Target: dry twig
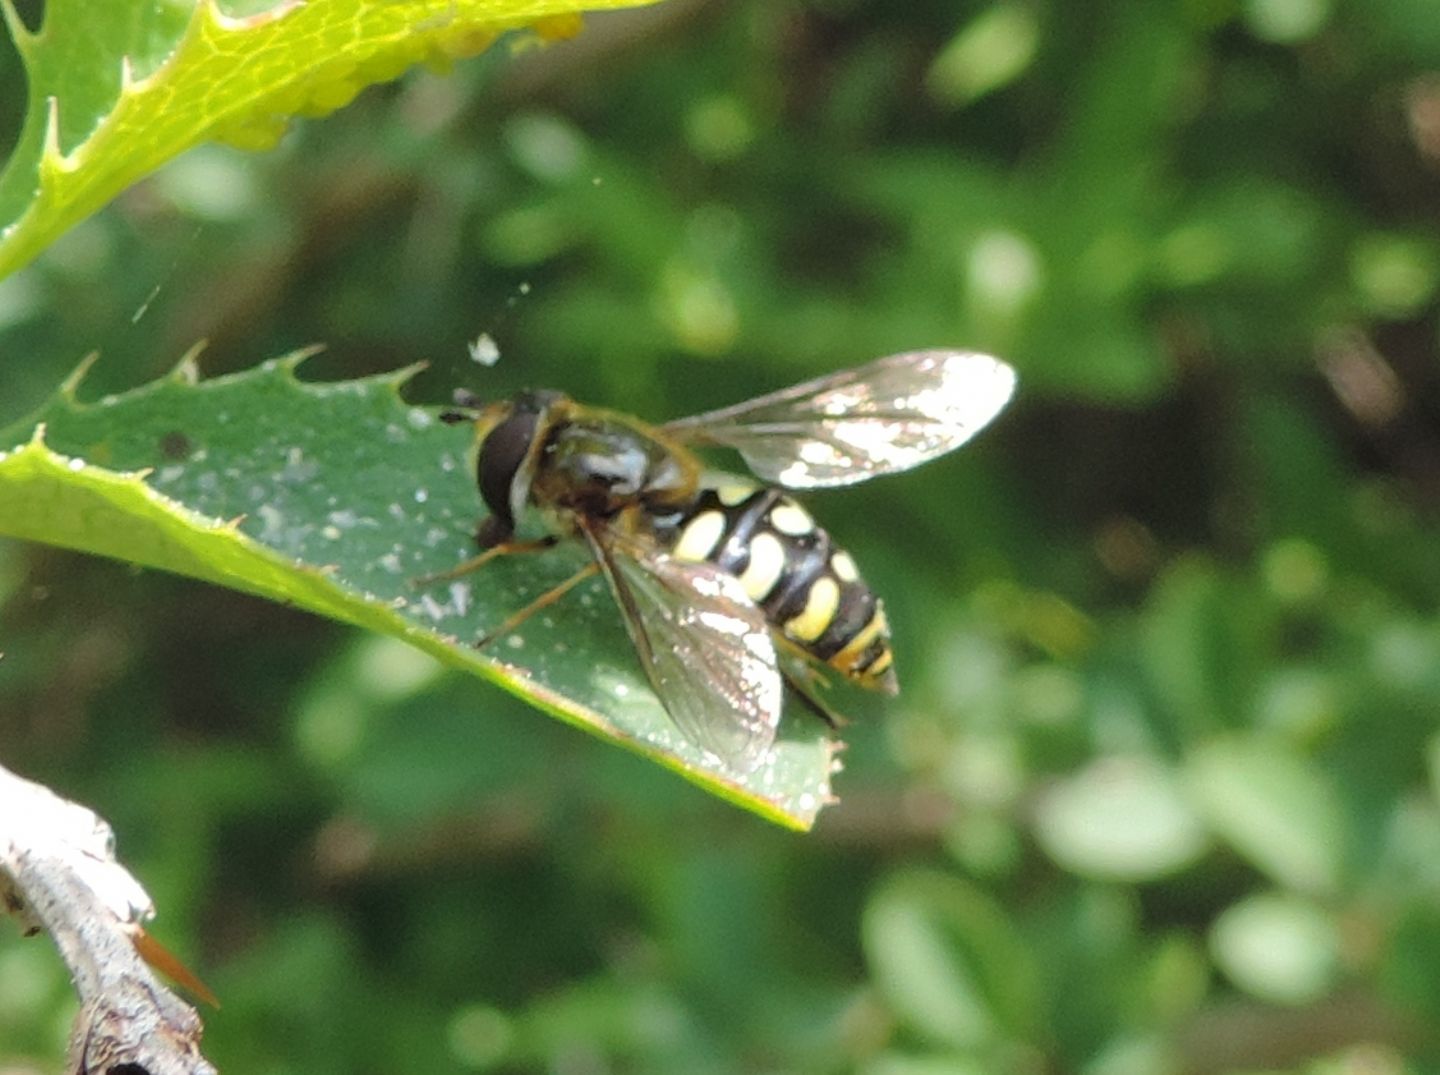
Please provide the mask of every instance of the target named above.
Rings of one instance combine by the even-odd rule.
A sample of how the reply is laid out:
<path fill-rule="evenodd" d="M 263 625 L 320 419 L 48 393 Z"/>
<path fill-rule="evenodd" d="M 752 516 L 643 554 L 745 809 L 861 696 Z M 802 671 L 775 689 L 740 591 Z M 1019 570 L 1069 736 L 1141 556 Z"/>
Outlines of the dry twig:
<path fill-rule="evenodd" d="M 77 1075 L 215 1075 L 216 1070 L 199 1052 L 202 1023 L 196 1011 L 161 984 L 140 956 L 134 943 L 143 922 L 154 915 L 154 904 L 135 878 L 115 860 L 112 828 L 96 814 L 0 767 L 0 899 L 28 934 L 44 930 L 52 937 L 72 976 L 82 1007 L 72 1034 L 68 1071 Z"/>

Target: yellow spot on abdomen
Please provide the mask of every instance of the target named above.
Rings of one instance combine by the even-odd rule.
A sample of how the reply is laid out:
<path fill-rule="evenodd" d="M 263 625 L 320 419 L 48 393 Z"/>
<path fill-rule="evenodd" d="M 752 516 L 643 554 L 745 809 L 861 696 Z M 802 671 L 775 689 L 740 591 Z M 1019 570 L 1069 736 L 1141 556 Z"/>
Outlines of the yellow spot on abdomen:
<path fill-rule="evenodd" d="M 813 642 L 821 636 L 833 620 L 839 605 L 840 588 L 835 580 L 826 576 L 821 576 L 814 581 L 807 594 L 805 609 L 784 624 L 784 631 L 789 637 L 802 642 Z"/>
<path fill-rule="evenodd" d="M 734 507 L 746 500 L 755 492 L 756 486 L 738 483 L 726 483 L 715 488 L 716 498 L 726 507 Z"/>
<path fill-rule="evenodd" d="M 792 536 L 798 536 L 808 533 L 814 529 L 814 521 L 807 512 L 796 504 L 789 502 L 782 502 L 774 507 L 769 514 L 769 523 L 778 532 Z"/>
<path fill-rule="evenodd" d="M 830 566 L 837 578 L 846 583 L 855 582 L 859 577 L 858 569 L 853 559 L 849 554 L 843 551 L 835 551 L 831 557 Z"/>
<path fill-rule="evenodd" d="M 785 553 L 780 541 L 772 534 L 762 532 L 754 536 L 749 545 L 749 560 L 747 566 L 738 579 L 749 597 L 758 604 L 773 590 L 785 568 Z"/>
<path fill-rule="evenodd" d="M 672 555 L 679 560 L 694 562 L 703 562 L 711 555 L 723 536 L 726 523 L 725 517 L 721 512 L 712 510 L 701 513 L 686 523 L 672 551 Z"/>

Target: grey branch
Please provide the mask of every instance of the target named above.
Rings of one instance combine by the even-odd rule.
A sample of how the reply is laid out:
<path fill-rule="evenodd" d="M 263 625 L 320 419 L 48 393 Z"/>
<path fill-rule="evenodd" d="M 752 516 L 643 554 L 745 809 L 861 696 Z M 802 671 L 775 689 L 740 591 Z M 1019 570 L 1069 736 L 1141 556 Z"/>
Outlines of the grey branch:
<path fill-rule="evenodd" d="M 136 879 L 115 860 L 111 826 L 92 812 L 0 767 L 0 900 L 28 934 L 43 930 L 51 936 L 70 972 L 82 1005 L 72 1034 L 68 1072 L 78 1075 L 109 1075 L 120 1070 L 134 1075 L 215 1075 L 216 1070 L 199 1052 L 202 1024 L 196 1011 L 161 984 L 139 955 L 133 942 L 142 922 L 153 916 L 154 905 Z"/>

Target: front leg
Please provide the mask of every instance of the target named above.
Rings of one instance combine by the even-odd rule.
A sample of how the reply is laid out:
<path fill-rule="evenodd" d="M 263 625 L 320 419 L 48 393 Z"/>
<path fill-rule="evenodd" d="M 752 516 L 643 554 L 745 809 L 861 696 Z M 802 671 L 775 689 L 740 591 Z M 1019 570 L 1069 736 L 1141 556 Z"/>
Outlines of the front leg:
<path fill-rule="evenodd" d="M 548 536 L 528 541 L 518 541 L 508 540 L 485 547 L 480 554 L 465 561 L 453 568 L 445 571 L 417 578 L 411 581 L 411 587 L 418 588 L 440 581 L 452 579 L 471 573 L 490 561 L 504 555 L 541 551 L 553 547 L 559 540 L 553 536 Z"/>

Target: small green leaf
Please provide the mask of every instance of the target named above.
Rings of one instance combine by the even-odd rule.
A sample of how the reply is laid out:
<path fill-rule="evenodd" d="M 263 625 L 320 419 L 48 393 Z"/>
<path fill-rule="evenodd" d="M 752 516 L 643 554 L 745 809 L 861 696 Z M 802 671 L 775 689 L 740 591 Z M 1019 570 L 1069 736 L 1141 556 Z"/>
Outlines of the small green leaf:
<path fill-rule="evenodd" d="M 177 572 L 287 602 L 345 622 L 397 636 L 451 664 L 485 677 L 566 721 L 653 758 L 713 792 L 788 827 L 807 829 L 827 800 L 835 745 L 808 714 L 785 720 L 771 758 L 749 775 L 730 772 L 679 734 L 646 683 L 604 585 L 593 579 L 482 653 L 469 643 L 585 564 L 579 547 L 499 560 L 464 578 L 420 586 L 413 580 L 450 569 L 474 553 L 473 531 L 481 509 L 467 461 L 471 431 L 441 424 L 430 410 L 405 404 L 398 392 L 413 369 L 358 381 L 323 384 L 302 383 L 293 373 L 305 354 L 296 354 L 242 374 L 200 382 L 188 359 L 166 380 L 88 405 L 75 399 L 78 375 L 33 419 L 0 433 L 0 534 L 70 547 Z"/>
<path fill-rule="evenodd" d="M 1072 872 L 1095 878 L 1136 882 L 1164 877 L 1189 866 L 1206 848 L 1208 834 L 1185 797 L 1174 773 L 1154 759 L 1138 756 L 1105 758 L 1048 789 L 1036 807 L 1036 838 L 1054 860 Z"/>
<path fill-rule="evenodd" d="M 1029 7 L 1011 3 L 1001 3 L 987 9 L 959 31 L 938 55 L 927 74 L 927 85 L 933 98 L 943 105 L 955 107 L 967 104 L 1014 81 L 1030 66 L 1036 53 L 1041 30 L 1037 16 Z"/>
<path fill-rule="evenodd" d="M 1277 1003 L 1299 1004 L 1315 1001 L 1332 989 L 1340 968 L 1340 929 L 1330 913 L 1308 900 L 1282 893 L 1262 893 L 1249 896 L 1222 912 L 1211 932 L 1210 942 L 1217 964 L 1232 982 L 1253 995 Z"/>
<path fill-rule="evenodd" d="M 347 104 L 366 86 L 394 78 L 418 62 L 438 67 L 485 50 L 505 31 L 531 26 L 541 37 L 567 36 L 577 31 L 579 10 L 632 6 L 649 0 L 286 0 L 248 18 L 225 15 L 214 0 L 184 5 L 154 3 L 149 0 L 50 0 L 41 30 L 28 32 L 7 0 L 0 1 L 28 75 L 29 103 L 22 136 L 0 180 L 0 279 L 22 266 L 65 230 L 106 203 L 127 186 L 193 145 L 216 139 L 253 149 L 272 147 L 292 115 L 321 116 Z"/>
<path fill-rule="evenodd" d="M 1271 609 L 1265 598 L 1203 557 L 1184 557 L 1169 566 L 1147 598 L 1140 648 L 1152 686 L 1162 703 L 1159 712 L 1173 724 L 1173 734 L 1180 740 L 1195 739 L 1223 728 L 1241 725 L 1253 708 L 1265 654 L 1270 651 Z"/>
<path fill-rule="evenodd" d="M 1002 908 L 979 889 L 958 878 L 931 871 L 912 871 L 892 877 L 873 897 L 866 909 L 861 934 L 874 981 L 899 1016 L 927 1039 L 965 1049 L 982 1050 L 1030 1029 L 1038 1001 L 1038 979 Z"/>
<path fill-rule="evenodd" d="M 1216 834 L 1276 882 L 1312 894 L 1333 894 L 1340 882 L 1346 848 L 1346 828 L 1334 787 L 1310 761 L 1252 738 L 1235 736 L 1214 741 L 1190 754 L 1185 768 L 1194 804 Z"/>

